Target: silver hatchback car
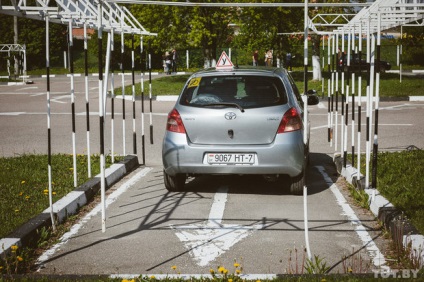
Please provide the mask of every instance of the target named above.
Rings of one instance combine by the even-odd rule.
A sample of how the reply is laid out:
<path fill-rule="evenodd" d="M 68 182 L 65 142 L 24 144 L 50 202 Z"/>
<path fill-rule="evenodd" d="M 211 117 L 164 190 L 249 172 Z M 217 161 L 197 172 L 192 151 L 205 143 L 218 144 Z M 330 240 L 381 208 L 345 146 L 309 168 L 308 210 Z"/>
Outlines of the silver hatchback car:
<path fill-rule="evenodd" d="M 162 149 L 164 184 L 169 191 L 182 191 L 188 176 L 233 174 L 244 175 L 251 174 L 262 175 L 269 180 L 277 180 L 280 175 L 287 175 L 291 178 L 290 188 L 291 194 L 301 194 L 305 183 L 305 173 L 308 157 L 309 140 L 304 140 L 305 126 L 303 121 L 304 109 L 304 102 L 291 76 L 284 68 L 236 68 L 231 70 L 208 69 L 195 73 L 189 78 L 168 118 Z M 320 101 L 317 96 L 309 96 L 308 104 L 316 104 Z"/>

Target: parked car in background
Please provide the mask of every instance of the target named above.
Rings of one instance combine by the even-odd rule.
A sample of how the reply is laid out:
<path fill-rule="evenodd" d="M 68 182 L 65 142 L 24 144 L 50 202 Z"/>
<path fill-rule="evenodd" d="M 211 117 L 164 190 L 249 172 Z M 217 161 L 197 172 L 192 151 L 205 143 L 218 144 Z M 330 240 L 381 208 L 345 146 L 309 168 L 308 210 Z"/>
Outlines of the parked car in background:
<path fill-rule="evenodd" d="M 170 191 L 182 191 L 188 176 L 237 174 L 238 175 L 262 175 L 267 180 L 278 181 L 280 175 L 287 175 L 291 178 L 290 191 L 294 194 L 302 194 L 305 183 L 305 173 L 309 151 L 309 139 L 304 143 L 304 135 L 309 128 L 302 120 L 305 114 L 303 98 L 290 75 L 285 69 L 249 67 L 226 70 L 207 69 L 195 73 L 189 78 L 174 107 L 168 116 L 162 150 L 164 185 Z M 318 104 L 319 100 L 316 95 L 312 94 L 307 97 L 308 104 Z"/>
<path fill-rule="evenodd" d="M 350 56 L 350 66 L 349 70 L 352 72 L 359 72 L 360 70 L 365 72 L 369 70 L 370 68 L 370 64 L 366 62 L 366 55 L 362 53 L 362 56 L 360 60 L 358 54 L 354 54 Z M 347 60 L 347 55 L 343 53 L 340 58 L 337 66 L 338 70 L 346 72 L 348 71 Z M 391 69 L 391 65 L 388 61 L 380 60 L 379 69 L 382 74 L 386 71 Z M 374 66 L 376 71 L 378 70 L 378 66 L 376 61 Z"/>

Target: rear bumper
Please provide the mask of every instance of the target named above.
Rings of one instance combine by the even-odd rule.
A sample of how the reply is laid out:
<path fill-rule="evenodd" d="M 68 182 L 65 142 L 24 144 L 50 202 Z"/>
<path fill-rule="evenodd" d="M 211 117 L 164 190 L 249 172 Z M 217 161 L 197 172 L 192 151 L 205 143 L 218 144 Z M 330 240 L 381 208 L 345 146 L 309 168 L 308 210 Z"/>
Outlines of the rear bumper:
<path fill-rule="evenodd" d="M 166 173 L 173 176 L 179 173 L 194 174 L 285 174 L 291 177 L 297 176 L 303 171 L 305 159 L 305 154 L 302 131 L 297 131 L 289 133 L 278 134 L 274 142 L 268 145 L 244 145 L 240 146 L 208 145 L 200 145 L 188 144 L 187 139 L 185 134 L 168 132 L 165 134 L 162 151 L 163 164 Z M 211 152 L 228 153 L 255 153 L 257 157 L 257 163 L 252 165 L 213 165 L 207 164 L 204 160 L 204 155 Z"/>

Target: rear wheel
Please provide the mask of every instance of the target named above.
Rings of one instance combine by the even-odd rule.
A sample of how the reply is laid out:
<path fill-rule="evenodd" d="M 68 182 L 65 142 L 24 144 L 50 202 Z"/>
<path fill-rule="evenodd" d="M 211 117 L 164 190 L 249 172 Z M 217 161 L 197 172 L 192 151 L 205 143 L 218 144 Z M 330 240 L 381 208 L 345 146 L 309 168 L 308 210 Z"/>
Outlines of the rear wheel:
<path fill-rule="evenodd" d="M 174 176 L 172 176 L 166 173 L 164 169 L 163 173 L 164 181 L 165 186 L 168 191 L 175 192 L 182 191 L 184 188 L 186 177 L 186 175 L 184 174 L 178 174 Z"/>
<path fill-rule="evenodd" d="M 301 195 L 303 194 L 303 190 L 305 183 L 305 171 L 302 172 L 302 173 L 295 177 L 292 177 L 291 180 L 290 190 L 291 194 L 296 195 Z"/>

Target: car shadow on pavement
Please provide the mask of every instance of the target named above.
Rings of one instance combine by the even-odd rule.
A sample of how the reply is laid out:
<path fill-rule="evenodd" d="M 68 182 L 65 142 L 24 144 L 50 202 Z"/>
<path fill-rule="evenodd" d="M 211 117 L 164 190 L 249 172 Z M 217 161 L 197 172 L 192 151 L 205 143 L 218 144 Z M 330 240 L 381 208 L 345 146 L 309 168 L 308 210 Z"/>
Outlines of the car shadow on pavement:
<path fill-rule="evenodd" d="M 290 195 L 290 177 L 286 176 L 282 176 L 273 179 L 271 176 L 267 181 L 262 175 L 203 175 L 205 176 L 189 177 L 184 188 L 184 192 L 194 192 L 215 193 L 219 187 L 226 186 L 229 188 L 227 193 L 238 194 L 251 194 L 274 195 Z M 310 162 L 306 172 L 306 185 L 308 189 L 308 194 L 310 195 L 322 192 L 329 188 L 322 175 L 316 168 L 316 166 L 323 166 L 335 183 L 339 175 L 332 159 L 329 155 L 320 153 L 310 153 Z"/>

